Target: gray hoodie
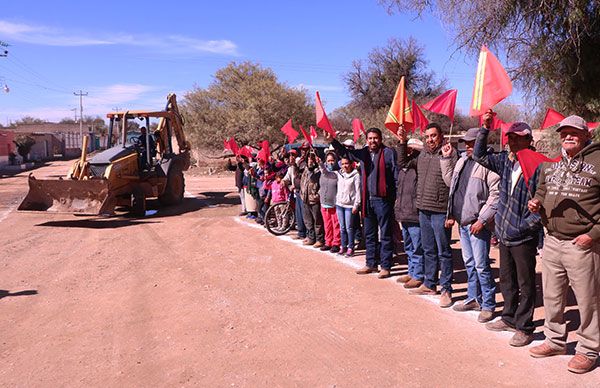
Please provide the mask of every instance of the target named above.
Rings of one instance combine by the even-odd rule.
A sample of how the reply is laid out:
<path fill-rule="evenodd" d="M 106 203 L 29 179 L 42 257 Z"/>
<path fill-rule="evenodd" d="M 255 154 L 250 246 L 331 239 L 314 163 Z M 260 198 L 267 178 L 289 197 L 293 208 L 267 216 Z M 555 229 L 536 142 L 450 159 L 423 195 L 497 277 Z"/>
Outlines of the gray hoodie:
<path fill-rule="evenodd" d="M 356 169 L 349 173 L 343 172 L 341 170 L 337 172 L 338 177 L 337 186 L 336 205 L 342 207 L 347 208 L 360 209 L 361 197 L 361 188 L 360 190 L 361 181 L 359 172 Z"/>

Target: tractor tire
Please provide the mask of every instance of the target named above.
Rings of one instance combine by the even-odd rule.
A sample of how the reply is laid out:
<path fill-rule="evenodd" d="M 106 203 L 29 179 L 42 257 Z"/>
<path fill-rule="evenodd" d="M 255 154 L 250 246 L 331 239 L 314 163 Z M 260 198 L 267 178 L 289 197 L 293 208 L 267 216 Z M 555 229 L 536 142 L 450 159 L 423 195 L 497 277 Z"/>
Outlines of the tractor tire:
<path fill-rule="evenodd" d="M 165 189 L 163 193 L 159 197 L 160 204 L 168 206 L 171 205 L 175 205 L 181 203 L 183 199 L 185 190 L 185 184 L 183 172 L 180 166 L 176 164 L 169 169 L 167 176 L 167 181 Z"/>
<path fill-rule="evenodd" d="M 143 190 L 138 188 L 133 191 L 131 198 L 131 212 L 134 217 L 138 217 L 140 218 L 145 216 L 146 212 L 146 199 Z"/>

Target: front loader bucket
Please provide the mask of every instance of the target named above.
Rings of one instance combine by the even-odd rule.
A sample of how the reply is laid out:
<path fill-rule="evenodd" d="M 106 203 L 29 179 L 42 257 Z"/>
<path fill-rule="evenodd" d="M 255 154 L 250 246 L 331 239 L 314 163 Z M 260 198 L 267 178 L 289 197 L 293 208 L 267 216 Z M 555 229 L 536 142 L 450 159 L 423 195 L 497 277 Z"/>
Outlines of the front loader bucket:
<path fill-rule="evenodd" d="M 105 214 L 113 214 L 115 203 L 109 197 L 109 186 L 108 181 L 103 179 L 83 180 L 39 180 L 30 175 L 28 180 L 29 186 L 29 191 L 17 210 L 34 211 L 44 211 L 66 213 L 72 213 L 92 215 Z"/>

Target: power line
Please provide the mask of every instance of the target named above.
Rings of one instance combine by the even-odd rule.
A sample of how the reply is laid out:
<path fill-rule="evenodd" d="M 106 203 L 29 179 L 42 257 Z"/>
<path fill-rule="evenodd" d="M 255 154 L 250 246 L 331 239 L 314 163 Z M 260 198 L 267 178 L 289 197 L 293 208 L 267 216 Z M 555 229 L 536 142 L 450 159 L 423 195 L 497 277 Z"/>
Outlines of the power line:
<path fill-rule="evenodd" d="M 81 90 L 79 90 L 79 93 L 75 92 L 72 93 L 76 96 L 79 96 L 80 100 L 80 139 L 83 139 L 83 105 L 82 100 L 83 102 L 83 96 L 88 96 L 88 94 L 86 91 L 85 93 Z"/>

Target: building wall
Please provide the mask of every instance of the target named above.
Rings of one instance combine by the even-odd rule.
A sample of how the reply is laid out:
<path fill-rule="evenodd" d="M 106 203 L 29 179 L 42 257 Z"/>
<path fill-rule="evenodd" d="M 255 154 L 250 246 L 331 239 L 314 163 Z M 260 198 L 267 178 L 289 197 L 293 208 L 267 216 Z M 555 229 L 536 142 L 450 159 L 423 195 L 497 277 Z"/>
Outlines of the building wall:
<path fill-rule="evenodd" d="M 16 153 L 16 147 L 13 142 L 15 137 L 14 132 L 8 131 L 0 130 L 0 164 L 7 164 L 9 161 L 9 154 L 12 152 Z"/>

